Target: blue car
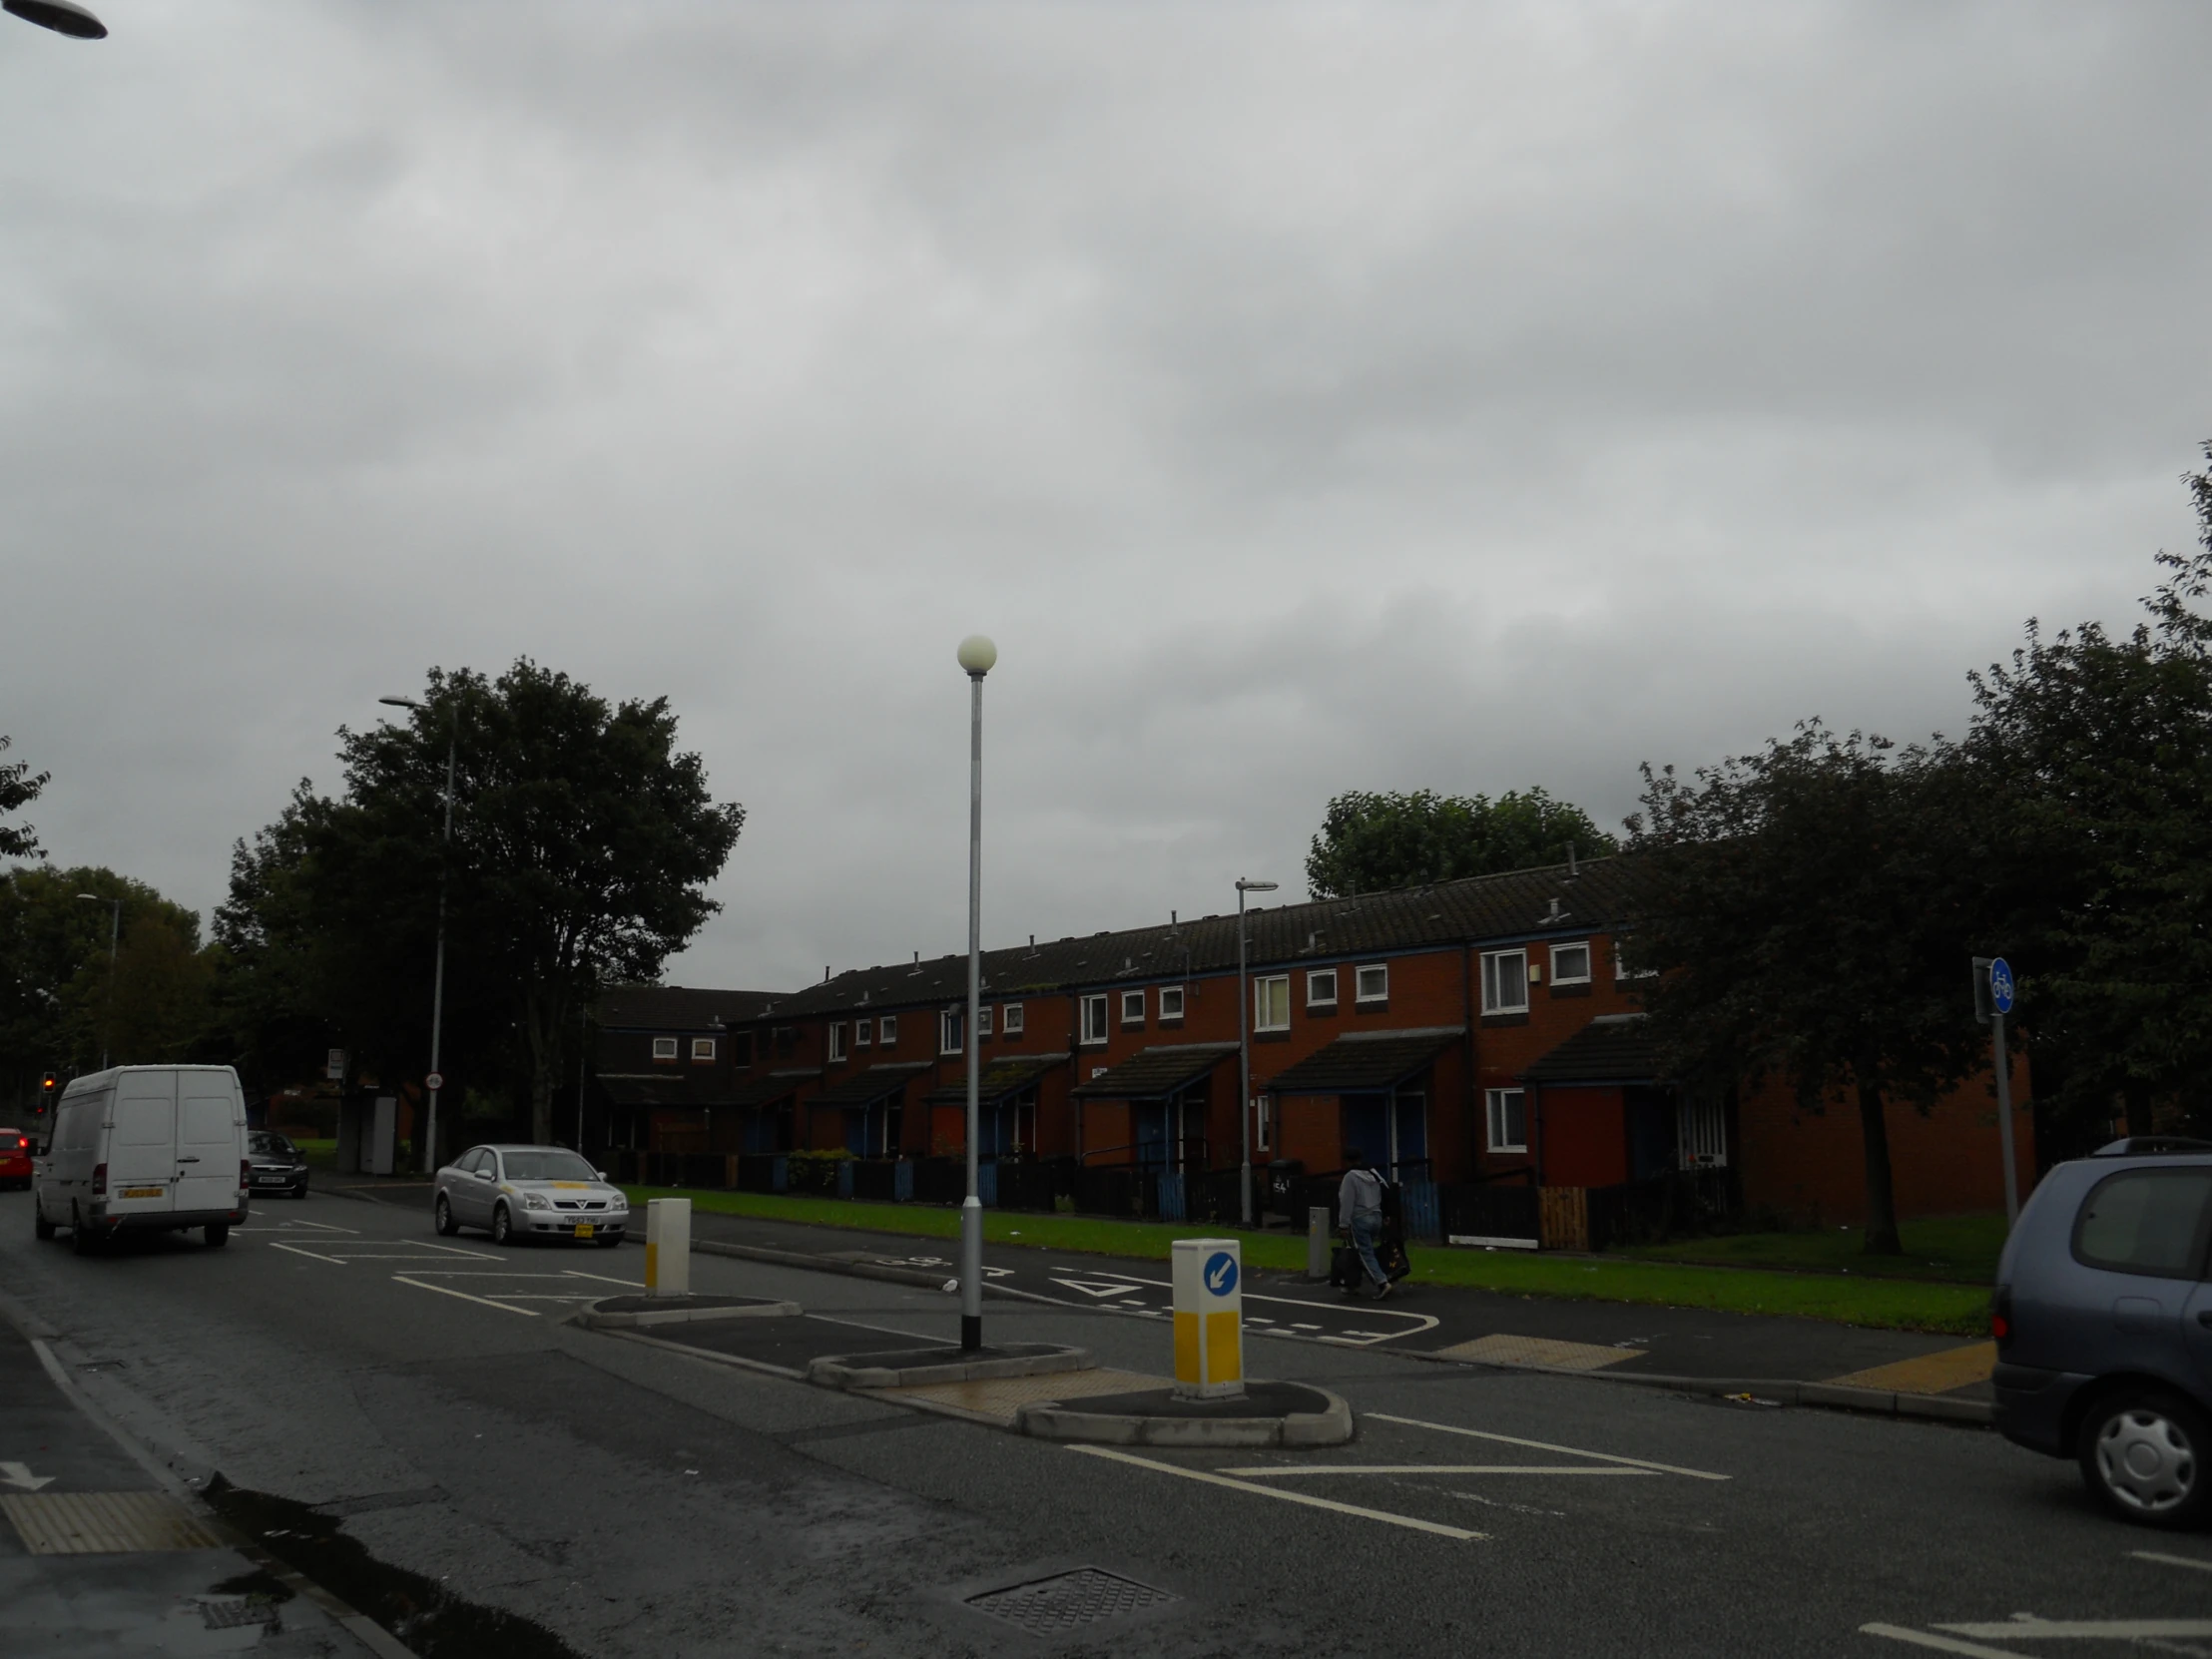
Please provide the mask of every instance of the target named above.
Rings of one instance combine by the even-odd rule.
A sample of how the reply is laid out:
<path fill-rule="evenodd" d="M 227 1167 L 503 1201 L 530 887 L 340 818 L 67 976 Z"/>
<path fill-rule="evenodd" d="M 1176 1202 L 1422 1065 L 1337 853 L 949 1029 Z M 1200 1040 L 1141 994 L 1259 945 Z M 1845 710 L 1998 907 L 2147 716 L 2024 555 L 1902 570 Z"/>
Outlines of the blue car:
<path fill-rule="evenodd" d="M 1993 1378 L 1996 1425 L 2008 1439 L 2039 1452 L 2076 1459 L 2089 1490 L 2115 1515 L 2140 1524 L 2176 1528 L 2200 1523 L 2212 1498 L 2212 1283 L 2207 1282 L 2208 1252 L 2212 1252 L 2212 1143 L 2138 1136 L 2050 1170 L 2025 1206 L 2000 1259 L 1990 1321 L 1999 1352 Z"/>

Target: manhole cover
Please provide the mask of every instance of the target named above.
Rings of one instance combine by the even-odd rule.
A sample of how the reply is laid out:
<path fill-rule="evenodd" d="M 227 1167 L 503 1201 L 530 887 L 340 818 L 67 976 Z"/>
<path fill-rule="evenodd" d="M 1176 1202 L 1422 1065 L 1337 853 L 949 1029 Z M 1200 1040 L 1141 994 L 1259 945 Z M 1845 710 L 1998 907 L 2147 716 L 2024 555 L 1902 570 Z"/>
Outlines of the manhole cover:
<path fill-rule="evenodd" d="M 278 1605 L 265 1598 L 248 1598 L 204 1600 L 201 1607 L 206 1627 L 212 1630 L 253 1626 L 276 1626 L 280 1615 Z"/>
<path fill-rule="evenodd" d="M 1009 1587 L 987 1591 L 967 1598 L 966 1605 L 1037 1636 L 1052 1636 L 1177 1600 L 1173 1593 L 1094 1568 L 1081 1568 Z"/>

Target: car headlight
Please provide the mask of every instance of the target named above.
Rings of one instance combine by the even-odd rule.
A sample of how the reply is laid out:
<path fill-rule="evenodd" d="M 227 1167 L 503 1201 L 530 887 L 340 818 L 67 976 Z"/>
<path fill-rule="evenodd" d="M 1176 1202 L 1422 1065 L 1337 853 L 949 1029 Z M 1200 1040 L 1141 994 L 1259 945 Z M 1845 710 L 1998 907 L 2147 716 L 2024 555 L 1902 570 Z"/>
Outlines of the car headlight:
<path fill-rule="evenodd" d="M 545 1210 L 550 1208 L 549 1202 L 543 1195 L 533 1193 L 524 1195 L 524 1207 L 531 1210 Z"/>

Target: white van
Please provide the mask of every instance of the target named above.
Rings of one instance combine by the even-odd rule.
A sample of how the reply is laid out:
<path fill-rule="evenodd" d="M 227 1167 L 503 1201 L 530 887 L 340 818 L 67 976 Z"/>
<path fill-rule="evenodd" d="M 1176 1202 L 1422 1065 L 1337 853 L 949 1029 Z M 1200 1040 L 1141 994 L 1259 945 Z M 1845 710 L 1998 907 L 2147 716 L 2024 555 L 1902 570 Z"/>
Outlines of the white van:
<path fill-rule="evenodd" d="M 48 1152 L 34 1164 L 35 1227 L 38 1239 L 49 1239 L 66 1226 L 79 1254 L 126 1231 L 204 1229 L 209 1246 L 225 1245 L 231 1227 L 247 1219 L 250 1158 L 247 1119 L 238 1074 L 229 1066 L 124 1066 L 78 1078 L 68 1085 L 58 1103 Z"/>

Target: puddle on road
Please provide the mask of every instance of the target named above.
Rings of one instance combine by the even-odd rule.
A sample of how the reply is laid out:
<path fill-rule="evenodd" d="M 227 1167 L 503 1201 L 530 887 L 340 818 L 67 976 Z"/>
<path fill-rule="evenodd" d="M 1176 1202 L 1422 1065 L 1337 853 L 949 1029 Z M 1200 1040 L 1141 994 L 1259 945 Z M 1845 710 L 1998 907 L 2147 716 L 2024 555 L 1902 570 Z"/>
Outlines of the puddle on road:
<path fill-rule="evenodd" d="M 580 1659 L 578 1653 L 540 1623 L 463 1600 L 430 1578 L 377 1560 L 359 1541 L 343 1533 L 340 1521 L 299 1502 L 236 1486 L 218 1473 L 203 1492 L 206 1500 L 224 1520 L 253 1539 L 257 1545 L 388 1630 L 423 1659 Z"/>

